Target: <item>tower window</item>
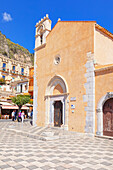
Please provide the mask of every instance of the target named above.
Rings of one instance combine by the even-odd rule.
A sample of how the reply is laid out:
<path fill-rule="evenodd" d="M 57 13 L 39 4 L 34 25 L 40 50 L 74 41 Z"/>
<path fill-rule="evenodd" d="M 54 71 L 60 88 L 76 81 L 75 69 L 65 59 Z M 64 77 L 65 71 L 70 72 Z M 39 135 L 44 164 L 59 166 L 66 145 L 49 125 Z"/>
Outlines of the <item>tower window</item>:
<path fill-rule="evenodd" d="M 40 38 L 41 45 L 43 42 L 43 35 L 41 33 Z"/>

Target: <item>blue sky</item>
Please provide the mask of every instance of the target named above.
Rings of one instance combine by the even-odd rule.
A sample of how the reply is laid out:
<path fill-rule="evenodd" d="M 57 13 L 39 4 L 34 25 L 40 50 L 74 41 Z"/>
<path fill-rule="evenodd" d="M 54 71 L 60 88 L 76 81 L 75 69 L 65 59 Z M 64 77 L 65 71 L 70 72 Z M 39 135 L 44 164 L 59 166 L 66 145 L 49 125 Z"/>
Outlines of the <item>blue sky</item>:
<path fill-rule="evenodd" d="M 0 0 L 0 31 L 8 38 L 15 43 L 17 43 L 28 49 L 31 53 L 33 52 L 35 39 L 35 26 L 36 22 L 37 22 L 47 14 L 49 14 L 49 17 L 52 21 L 52 27 L 57 23 L 58 17 L 59 19 L 60 17 L 62 21 L 68 20 L 67 21 L 75 20 L 76 21 L 81 20 L 85 21 L 86 20 L 90 20 L 97 21 L 97 23 L 107 29 L 111 32 L 113 33 L 113 0 L 4 0 Z"/>

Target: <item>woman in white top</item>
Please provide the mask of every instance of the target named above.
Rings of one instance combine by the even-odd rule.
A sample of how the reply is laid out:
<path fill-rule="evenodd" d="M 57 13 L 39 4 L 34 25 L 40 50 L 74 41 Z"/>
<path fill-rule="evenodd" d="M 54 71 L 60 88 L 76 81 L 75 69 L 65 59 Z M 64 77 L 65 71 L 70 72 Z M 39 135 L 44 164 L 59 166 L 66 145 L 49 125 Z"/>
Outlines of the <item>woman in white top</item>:
<path fill-rule="evenodd" d="M 22 120 L 22 124 L 24 120 L 24 112 L 23 110 L 21 116 Z"/>
<path fill-rule="evenodd" d="M 14 119 L 15 113 L 13 109 L 12 116 L 12 121 L 14 121 Z"/>

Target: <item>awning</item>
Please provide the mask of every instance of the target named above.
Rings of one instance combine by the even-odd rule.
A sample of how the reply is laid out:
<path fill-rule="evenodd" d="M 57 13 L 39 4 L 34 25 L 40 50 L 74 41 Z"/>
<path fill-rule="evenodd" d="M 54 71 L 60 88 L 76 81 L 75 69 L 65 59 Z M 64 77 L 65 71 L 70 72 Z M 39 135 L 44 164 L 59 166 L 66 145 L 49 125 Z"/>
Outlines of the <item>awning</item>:
<path fill-rule="evenodd" d="M 3 108 L 1 109 L 14 109 L 12 110 L 18 109 L 18 106 L 9 105 L 11 106 L 5 105 L 0 106 Z M 24 106 L 20 109 L 23 110 L 28 110 L 30 109 L 26 106 Z"/>
<path fill-rule="evenodd" d="M 17 109 L 18 109 L 18 106 L 16 106 L 10 103 L 6 102 L 0 102 L 0 104 L 3 110 L 4 109 L 14 109 L 12 110 Z M 29 110 L 29 106 L 28 108 L 25 104 L 24 107 L 23 105 L 21 109 L 24 110 Z"/>
<path fill-rule="evenodd" d="M 33 107 L 33 104 L 28 103 L 24 105 L 28 106 L 26 107 Z"/>

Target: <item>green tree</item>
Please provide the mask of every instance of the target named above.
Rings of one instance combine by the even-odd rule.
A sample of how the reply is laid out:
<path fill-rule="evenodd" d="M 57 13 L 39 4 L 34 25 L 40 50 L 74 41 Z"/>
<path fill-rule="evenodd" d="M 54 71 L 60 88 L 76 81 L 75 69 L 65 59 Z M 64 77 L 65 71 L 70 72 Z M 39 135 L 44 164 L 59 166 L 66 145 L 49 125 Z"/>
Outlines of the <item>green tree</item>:
<path fill-rule="evenodd" d="M 30 96 L 28 95 L 17 95 L 16 97 L 12 97 L 11 99 L 13 103 L 17 105 L 19 107 L 18 112 L 21 110 L 22 106 L 30 101 Z"/>

